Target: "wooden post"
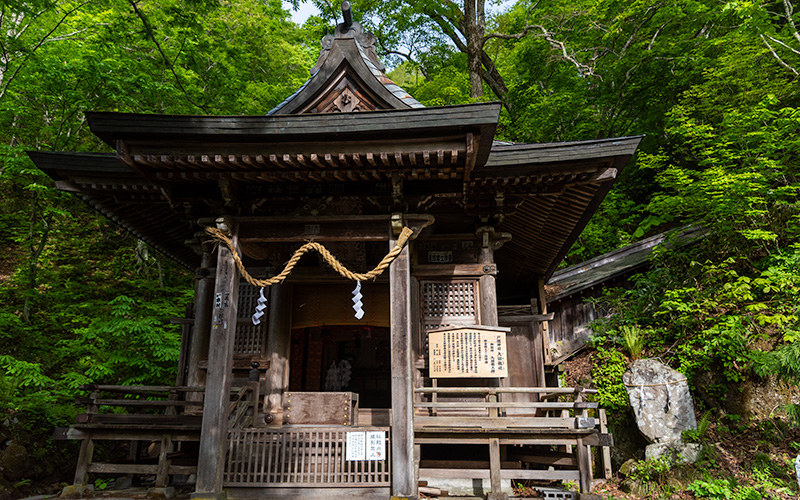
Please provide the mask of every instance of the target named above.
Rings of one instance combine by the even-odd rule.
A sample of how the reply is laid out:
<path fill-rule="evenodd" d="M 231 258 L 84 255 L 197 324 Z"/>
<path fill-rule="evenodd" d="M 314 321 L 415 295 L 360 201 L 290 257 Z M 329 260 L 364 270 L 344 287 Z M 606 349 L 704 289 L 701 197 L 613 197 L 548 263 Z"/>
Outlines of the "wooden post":
<path fill-rule="evenodd" d="M 282 284 L 270 286 L 267 348 L 270 364 L 266 376 L 267 386 L 265 395 L 266 405 L 265 412 L 273 416 L 273 424 L 282 424 L 282 395 L 288 390 L 289 372 L 290 339 L 291 335 L 290 328 L 290 316 L 291 306 L 290 285 Z"/>
<path fill-rule="evenodd" d="M 232 255 L 227 246 L 220 244 L 218 250 L 213 302 L 213 313 L 208 354 L 208 371 L 205 395 L 197 472 L 196 490 L 191 498 L 226 498 L 222 487 L 222 480 L 227 440 L 227 413 L 230 401 L 234 339 L 237 322 L 237 313 L 239 278 Z M 230 227 L 235 248 L 237 244 L 237 227 Z"/>
<path fill-rule="evenodd" d="M 611 479 L 612 475 L 613 475 L 611 461 L 610 447 L 606 446 L 601 447 L 603 471 L 605 479 Z M 598 412 L 601 433 L 606 434 L 608 431 L 608 426 L 606 410 L 601 407 Z"/>
<path fill-rule="evenodd" d="M 191 341 L 191 325 L 187 322 L 183 322 L 181 328 L 181 342 L 175 386 L 182 386 L 186 385 L 187 373 L 187 367 L 189 352 Z M 192 304 L 190 303 L 185 306 L 184 317 L 185 321 L 191 318 L 192 310 Z"/>
<path fill-rule="evenodd" d="M 88 468 L 92 461 L 94 448 L 94 442 L 91 431 L 87 431 L 86 437 L 82 440 L 74 479 L 73 484 L 76 485 L 86 485 L 88 481 Z"/>
<path fill-rule="evenodd" d="M 172 436 L 169 434 L 165 434 L 162 438 L 159 453 L 157 472 L 155 483 L 155 488 L 160 489 L 167 488 L 169 480 L 168 472 L 171 461 L 169 455 L 173 450 L 173 445 Z"/>
<path fill-rule="evenodd" d="M 550 341 L 549 328 L 549 321 L 541 321 L 541 333 L 542 351 L 544 354 L 544 360 L 546 364 L 551 363 Z M 545 291 L 544 286 L 545 283 L 543 278 L 538 278 L 537 283 L 536 296 L 537 294 L 539 309 L 539 314 L 545 315 L 548 311 Z"/>
<path fill-rule="evenodd" d="M 507 499 L 507 494 L 502 493 L 501 470 L 500 443 L 498 438 L 489 438 L 489 445 L 490 479 L 491 491 L 487 496 L 487 500 L 503 500 Z"/>
<path fill-rule="evenodd" d="M 410 294 L 411 288 L 409 247 L 407 244 L 390 266 L 389 273 L 390 286 L 391 354 L 392 425 L 391 430 L 392 482 L 392 497 L 414 499 L 418 497 L 417 471 L 414 466 L 414 437 L 412 396 L 413 388 L 411 341 L 412 324 L 411 298 Z M 396 245 L 396 241 L 393 237 L 390 241 L 390 249 Z"/>
<path fill-rule="evenodd" d="M 207 358 L 208 354 L 210 330 L 211 326 L 214 288 L 214 276 L 201 276 L 196 284 L 195 297 L 195 313 L 194 324 L 191 329 L 190 349 L 188 363 L 188 370 L 187 385 L 195 387 L 205 386 L 206 374 L 199 366 L 199 360 Z M 201 261 L 201 271 L 213 266 L 215 256 L 209 252 L 204 252 Z M 202 394 L 192 392 L 187 394 L 187 400 L 198 400 L 202 399 Z"/>
<path fill-rule="evenodd" d="M 591 493 L 592 487 L 592 464 L 588 446 L 583 443 L 583 438 L 579 437 L 577 440 L 577 457 L 579 473 L 580 493 Z"/>

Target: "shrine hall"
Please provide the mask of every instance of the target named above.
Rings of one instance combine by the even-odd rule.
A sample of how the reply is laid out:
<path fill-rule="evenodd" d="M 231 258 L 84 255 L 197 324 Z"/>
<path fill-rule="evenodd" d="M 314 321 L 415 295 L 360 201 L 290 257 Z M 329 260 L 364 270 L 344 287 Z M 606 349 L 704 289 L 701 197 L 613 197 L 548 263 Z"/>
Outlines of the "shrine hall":
<path fill-rule="evenodd" d="M 72 491 L 84 492 L 97 476 L 150 476 L 150 494 L 171 496 L 177 488 L 189 488 L 193 498 L 408 498 L 438 494 L 505 499 L 519 481 L 573 481 L 584 495 L 591 492 L 593 479 L 611 473 L 607 448 L 613 444 L 603 413 L 587 388 L 559 387 L 553 364 L 544 287 L 637 148 L 641 136 L 531 145 L 495 139 L 501 103 L 491 102 L 435 107 L 424 106 L 388 78 L 375 50 L 375 37 L 347 18 L 322 40 L 320 56 L 307 82 L 278 106 L 260 116 L 189 116 L 95 112 L 85 114 L 91 131 L 109 147 L 110 153 L 30 152 L 31 159 L 64 191 L 72 193 L 112 221 L 194 273 L 194 299 L 183 319 L 181 354 L 174 386 L 89 385 L 81 402 L 87 408 L 70 428 L 56 429 L 56 437 L 82 443 Z M 130 442 L 130 453 L 119 459 L 99 460 L 94 445 Z"/>

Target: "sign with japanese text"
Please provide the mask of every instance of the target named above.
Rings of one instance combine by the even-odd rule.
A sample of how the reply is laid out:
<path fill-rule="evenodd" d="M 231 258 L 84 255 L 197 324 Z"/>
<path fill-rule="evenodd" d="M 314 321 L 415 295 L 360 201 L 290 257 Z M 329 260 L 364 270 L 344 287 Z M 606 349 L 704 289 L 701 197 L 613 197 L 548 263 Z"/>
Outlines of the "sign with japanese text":
<path fill-rule="evenodd" d="M 368 431 L 366 432 L 347 432 L 346 439 L 346 461 L 362 461 L 366 460 L 379 461 L 386 459 L 386 431 Z"/>
<path fill-rule="evenodd" d="M 366 434 L 366 460 L 384 460 L 386 457 L 385 443 L 386 443 L 386 431 L 368 431 Z"/>
<path fill-rule="evenodd" d="M 365 457 L 365 432 L 347 432 L 346 437 L 346 461 L 362 461 Z"/>
<path fill-rule="evenodd" d="M 507 328 L 491 328 L 475 326 L 476 327 L 461 327 L 444 330 L 432 331 L 428 335 L 430 378 L 495 378 L 508 376 L 506 337 Z"/>

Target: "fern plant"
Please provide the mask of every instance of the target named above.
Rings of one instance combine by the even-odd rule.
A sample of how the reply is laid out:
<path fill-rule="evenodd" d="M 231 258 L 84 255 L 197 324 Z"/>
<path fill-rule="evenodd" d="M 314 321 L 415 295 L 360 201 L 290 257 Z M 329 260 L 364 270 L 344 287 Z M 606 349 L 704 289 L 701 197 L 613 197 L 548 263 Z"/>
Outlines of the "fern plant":
<path fill-rule="evenodd" d="M 644 332 L 638 326 L 632 325 L 622 325 L 620 328 L 624 345 L 628 351 L 632 362 L 640 359 L 642 351 L 644 346 L 645 340 Z"/>
<path fill-rule="evenodd" d="M 702 443 L 705 438 L 711 423 L 711 410 L 705 412 L 697 422 L 697 428 L 683 431 L 682 437 L 685 442 L 690 443 Z"/>

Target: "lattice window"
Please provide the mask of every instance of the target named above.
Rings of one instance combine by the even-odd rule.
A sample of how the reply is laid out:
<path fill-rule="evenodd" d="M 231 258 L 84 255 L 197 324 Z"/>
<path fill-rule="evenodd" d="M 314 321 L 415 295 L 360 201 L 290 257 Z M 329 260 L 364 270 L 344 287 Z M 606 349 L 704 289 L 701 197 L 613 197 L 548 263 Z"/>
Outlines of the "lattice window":
<path fill-rule="evenodd" d="M 426 332 L 432 329 L 458 325 L 470 325 L 479 324 L 478 289 L 478 280 L 450 280 L 446 281 L 421 281 L 423 328 Z"/>
<path fill-rule="evenodd" d="M 255 312 L 255 308 L 259 295 L 259 288 L 245 283 L 239 285 L 239 291 L 238 314 L 239 319 L 235 334 L 234 347 L 234 356 L 251 356 L 263 354 L 266 336 L 268 315 L 262 316 L 260 325 L 253 325 L 251 319 L 252 314 Z"/>

